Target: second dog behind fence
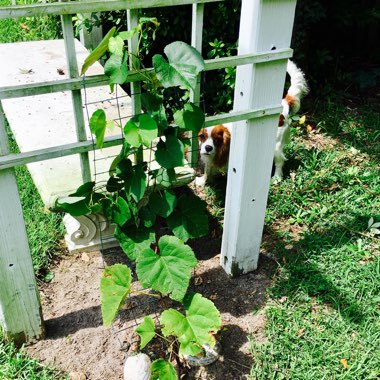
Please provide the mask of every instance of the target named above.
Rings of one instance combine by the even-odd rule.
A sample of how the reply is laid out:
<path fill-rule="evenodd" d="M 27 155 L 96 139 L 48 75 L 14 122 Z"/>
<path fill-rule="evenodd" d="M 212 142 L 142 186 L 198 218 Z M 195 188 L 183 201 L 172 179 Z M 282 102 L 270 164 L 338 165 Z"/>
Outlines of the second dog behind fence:
<path fill-rule="evenodd" d="M 287 66 L 287 72 L 290 77 L 290 86 L 285 97 L 282 101 L 282 111 L 279 118 L 274 156 L 275 172 L 273 178 L 278 181 L 282 179 L 283 175 L 283 166 L 286 159 L 284 152 L 284 148 L 289 141 L 290 137 L 291 116 L 296 114 L 300 108 L 302 98 L 308 93 L 309 89 L 303 72 L 289 59 Z M 200 158 L 204 166 L 204 175 L 196 178 L 196 185 L 202 187 L 208 182 L 212 181 L 215 176 L 219 174 L 225 174 L 227 171 L 230 148 L 230 143 L 232 128 L 231 124 L 219 125 L 202 129 L 198 134 L 200 153 Z"/>

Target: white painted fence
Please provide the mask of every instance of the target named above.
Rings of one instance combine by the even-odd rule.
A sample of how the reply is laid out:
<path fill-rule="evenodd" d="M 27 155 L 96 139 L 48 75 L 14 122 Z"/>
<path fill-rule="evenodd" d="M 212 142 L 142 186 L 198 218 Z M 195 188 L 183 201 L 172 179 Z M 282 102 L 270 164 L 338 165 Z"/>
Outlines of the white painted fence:
<path fill-rule="evenodd" d="M 193 4 L 192 44 L 200 50 L 202 40 L 203 4 L 222 0 L 88 0 L 5 7 L 0 7 L 0 19 L 45 14 L 62 15 L 62 22 L 66 44 L 66 52 L 70 69 L 70 78 L 53 82 L 0 88 L 0 301 L 0 321 L 6 334 L 20 342 L 29 341 L 43 337 L 43 322 L 23 218 L 13 168 L 19 165 L 80 153 L 82 176 L 85 181 L 89 178 L 89 162 L 87 153 L 96 148 L 85 137 L 80 89 L 108 84 L 107 78 L 102 75 L 79 78 L 75 57 L 71 17 L 75 14 L 127 9 L 130 26 L 136 23 L 137 9 L 154 7 Z M 257 267 L 275 143 L 275 137 L 286 70 L 286 62 L 293 52 L 289 47 L 296 0 L 242 0 L 242 13 L 239 40 L 239 56 L 206 61 L 206 70 L 213 70 L 238 65 L 235 96 L 234 112 L 206 118 L 206 126 L 227 122 L 238 122 L 234 125 L 230 159 L 221 263 L 227 272 L 234 275 L 252 270 Z M 71 90 L 76 123 L 78 141 L 25 153 L 10 154 L 8 145 L 1 100 L 11 98 L 56 92 Z M 142 77 L 137 71 L 127 79 L 137 88 Z M 106 140 L 104 146 L 121 145 L 121 139 L 111 137 Z M 138 95 L 133 99 L 136 112 L 140 109 Z M 199 88 L 191 97 L 196 103 L 199 99 Z M 133 40 L 129 48 L 134 51 Z"/>

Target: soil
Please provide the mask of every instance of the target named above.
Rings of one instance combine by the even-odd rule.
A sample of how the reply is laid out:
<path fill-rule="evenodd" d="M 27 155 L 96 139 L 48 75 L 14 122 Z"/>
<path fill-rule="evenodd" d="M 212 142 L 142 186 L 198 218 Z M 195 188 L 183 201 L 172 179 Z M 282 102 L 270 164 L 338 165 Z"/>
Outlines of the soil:
<path fill-rule="evenodd" d="M 118 249 L 103 252 L 83 253 L 65 256 L 54 269 L 55 277 L 49 284 L 40 284 L 42 307 L 46 325 L 46 338 L 25 348 L 27 353 L 43 362 L 70 374 L 70 379 L 109 380 L 123 379 L 123 365 L 130 346 L 135 338 L 133 333 L 135 325 L 141 322 L 143 316 L 149 314 L 156 318 L 163 303 L 170 304 L 170 299 L 158 300 L 153 297 L 132 294 L 111 329 L 103 327 L 101 317 L 99 284 L 104 266 L 126 261 L 126 256 Z M 222 346 L 222 351 L 218 361 L 208 366 L 191 368 L 182 366 L 179 370 L 182 379 L 235 380 L 246 379 L 252 364 L 248 340 L 248 336 L 254 336 L 256 341 L 265 341 L 263 330 L 265 321 L 261 309 L 265 301 L 265 289 L 270 285 L 275 266 L 265 254 L 261 255 L 258 271 L 235 278 L 228 277 L 219 265 L 220 233 L 214 231 L 211 237 L 196 240 L 192 245 L 199 261 L 192 280 L 192 290 L 199 292 L 213 301 L 221 312 L 223 328 L 219 338 Z M 156 339 L 145 351 L 154 359 L 165 354 L 163 343 Z M 136 281 L 134 287 L 139 288 Z"/>

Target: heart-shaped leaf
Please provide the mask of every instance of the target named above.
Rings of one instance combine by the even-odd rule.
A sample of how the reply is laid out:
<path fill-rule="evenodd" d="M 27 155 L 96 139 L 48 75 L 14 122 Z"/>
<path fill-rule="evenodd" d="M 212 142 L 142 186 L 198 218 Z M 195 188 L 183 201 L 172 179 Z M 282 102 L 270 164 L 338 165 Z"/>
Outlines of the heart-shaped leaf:
<path fill-rule="evenodd" d="M 201 130 L 204 124 L 205 120 L 205 116 L 201 108 L 197 106 L 192 103 L 186 103 L 183 110 L 179 110 L 175 112 L 174 117 L 175 122 L 181 129 L 185 129 L 187 131 L 192 131 L 195 135 Z"/>
<path fill-rule="evenodd" d="M 119 35 L 115 37 L 111 37 L 108 44 L 108 49 L 110 52 L 111 53 L 121 57 L 122 58 L 124 54 L 124 40 Z"/>
<path fill-rule="evenodd" d="M 143 322 L 137 326 L 136 331 L 139 334 L 140 338 L 140 348 L 141 350 L 154 338 L 155 334 L 155 324 L 153 319 L 149 316 L 145 316 Z"/>
<path fill-rule="evenodd" d="M 103 147 L 104 139 L 107 123 L 105 111 L 102 109 L 97 109 L 92 115 L 89 122 L 91 131 L 96 137 L 96 144 L 98 148 L 102 148 Z"/>
<path fill-rule="evenodd" d="M 100 43 L 85 60 L 81 70 L 81 75 L 82 75 L 87 71 L 89 67 L 99 60 L 106 52 L 108 49 L 108 44 L 111 37 L 115 34 L 116 28 L 117 27 L 112 27 Z"/>
<path fill-rule="evenodd" d="M 182 195 L 178 200 L 176 208 L 170 216 L 168 217 L 167 222 L 169 226 L 177 237 L 186 242 L 189 239 L 204 236 L 208 234 L 208 217 L 206 211 L 206 205 L 201 199 L 193 195 Z"/>
<path fill-rule="evenodd" d="M 184 145 L 179 139 L 172 135 L 166 136 L 165 142 L 161 139 L 157 145 L 157 149 L 155 153 L 155 157 L 157 162 L 163 167 L 167 169 L 170 169 L 184 165 Z"/>
<path fill-rule="evenodd" d="M 178 380 L 178 377 L 175 369 L 171 363 L 164 360 L 165 359 L 159 358 L 161 359 L 156 360 L 152 363 L 151 370 L 152 380 Z"/>
<path fill-rule="evenodd" d="M 129 206 L 127 202 L 123 197 L 119 196 L 116 201 L 116 202 L 112 207 L 112 221 L 120 226 L 122 226 L 131 218 L 131 214 Z"/>
<path fill-rule="evenodd" d="M 173 211 L 176 205 L 177 199 L 175 194 L 172 191 L 167 190 L 159 192 L 155 192 L 150 195 L 149 204 L 152 211 L 157 215 L 167 218 Z"/>
<path fill-rule="evenodd" d="M 109 76 L 109 82 L 112 92 L 115 84 L 124 84 L 127 79 L 128 73 L 127 54 L 125 54 L 123 58 L 118 55 L 112 54 L 105 64 L 104 69 L 105 75 Z"/>
<path fill-rule="evenodd" d="M 165 47 L 164 51 L 168 59 L 168 63 L 161 55 L 155 55 L 153 58 L 153 64 L 157 77 L 165 88 L 178 86 L 189 89 L 194 89 L 197 82 L 197 76 L 205 67 L 203 58 L 197 50 L 184 42 L 177 41 L 170 44 Z"/>
<path fill-rule="evenodd" d="M 202 347 L 205 343 L 212 347 L 216 344 L 212 334 L 215 334 L 221 327 L 221 319 L 220 314 L 213 302 L 205 298 L 200 294 L 191 294 L 186 297 L 184 301 L 185 315 L 174 309 L 170 309 L 163 312 L 160 318 L 160 322 L 163 326 L 162 331 L 165 336 L 173 336 L 177 337 L 180 344 L 179 353 L 183 355 L 197 355 L 202 351 Z"/>
<path fill-rule="evenodd" d="M 126 253 L 130 260 L 135 261 L 136 259 L 142 251 L 150 248 L 151 243 L 155 241 L 154 231 L 143 228 L 137 228 L 134 226 L 128 226 L 123 229 L 123 231 L 120 227 L 116 227 L 114 235 L 124 252 Z"/>
<path fill-rule="evenodd" d="M 153 140 L 157 137 L 158 131 L 157 125 L 154 119 L 153 119 L 147 114 L 142 114 L 137 117 L 131 119 L 125 124 L 124 130 L 125 140 L 132 146 L 138 148 L 142 144 L 149 148 Z"/>
<path fill-rule="evenodd" d="M 105 268 L 100 284 L 101 300 L 101 307 L 104 326 L 110 326 L 131 289 L 132 279 L 131 270 L 126 265 L 116 264 Z"/>
<path fill-rule="evenodd" d="M 165 295 L 170 294 L 170 297 L 181 302 L 186 293 L 191 275 L 192 270 L 196 265 L 197 261 L 191 248 L 174 236 L 164 236 L 159 239 L 158 245 L 159 253 L 155 253 L 152 249 L 148 249 L 141 252 L 137 259 L 137 264 L 136 268 L 139 280 L 146 287 L 150 287 L 155 290 L 160 292 Z"/>

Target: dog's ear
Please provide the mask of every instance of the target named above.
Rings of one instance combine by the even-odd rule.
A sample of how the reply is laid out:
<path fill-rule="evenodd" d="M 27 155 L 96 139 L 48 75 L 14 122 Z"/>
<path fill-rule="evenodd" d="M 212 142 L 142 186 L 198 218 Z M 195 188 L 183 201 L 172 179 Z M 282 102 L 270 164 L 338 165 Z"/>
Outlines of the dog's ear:
<path fill-rule="evenodd" d="M 215 166 L 222 168 L 227 164 L 228 160 L 230 145 L 230 140 L 231 136 L 229 130 L 223 125 L 219 125 L 214 127 L 212 131 L 211 135 L 213 139 L 216 150 L 215 155 L 213 161 Z"/>

